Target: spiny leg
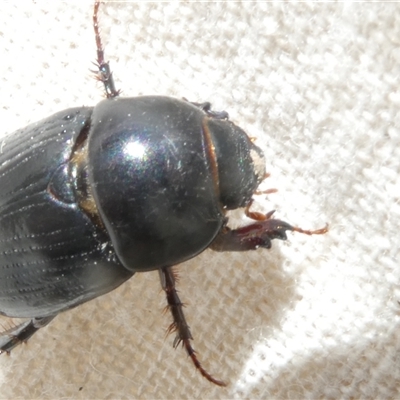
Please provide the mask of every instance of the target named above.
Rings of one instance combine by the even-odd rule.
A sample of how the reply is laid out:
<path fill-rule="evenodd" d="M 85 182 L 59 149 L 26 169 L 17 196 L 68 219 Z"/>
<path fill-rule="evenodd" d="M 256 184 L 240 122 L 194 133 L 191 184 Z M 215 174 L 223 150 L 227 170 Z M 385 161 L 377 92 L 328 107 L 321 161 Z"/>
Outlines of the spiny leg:
<path fill-rule="evenodd" d="M 93 22 L 97 51 L 97 63 L 98 71 L 92 71 L 96 73 L 96 78 L 104 84 L 106 95 L 107 98 L 111 98 L 116 97 L 120 94 L 120 90 L 116 89 L 109 63 L 105 61 L 103 45 L 102 45 L 99 27 L 98 18 L 98 11 L 101 1 L 95 1 L 94 5 Z"/>
<path fill-rule="evenodd" d="M 179 298 L 175 286 L 176 276 L 173 271 L 172 267 L 162 267 L 159 271 L 162 288 L 165 291 L 169 308 L 173 317 L 173 322 L 168 329 L 168 333 L 176 331 L 177 333 L 173 343 L 174 349 L 181 343 L 182 343 L 195 366 L 206 379 L 219 386 L 227 386 L 224 382 L 214 378 L 203 368 L 196 355 L 195 351 L 191 345 L 190 340 L 193 340 L 191 333 L 183 312 L 183 305 Z"/>
<path fill-rule="evenodd" d="M 24 322 L 12 328 L 5 331 L 0 334 L 0 354 L 5 353 L 3 352 L 9 353 L 14 348 L 20 344 L 26 341 L 41 328 L 45 326 L 53 320 L 56 316 L 48 316 L 50 317 L 38 318 L 34 318 L 29 321 Z"/>
<path fill-rule="evenodd" d="M 255 250 L 260 247 L 265 248 L 271 248 L 271 241 L 274 239 L 287 240 L 286 231 L 294 231 L 309 235 L 324 234 L 328 231 L 328 224 L 323 228 L 315 230 L 305 230 L 299 227 L 292 226 L 286 222 L 276 219 L 271 218 L 275 210 L 265 214 L 250 211 L 252 200 L 245 209 L 245 214 L 250 218 L 258 222 L 236 229 L 232 229 L 224 227 L 210 246 L 214 251 L 242 251 Z"/>

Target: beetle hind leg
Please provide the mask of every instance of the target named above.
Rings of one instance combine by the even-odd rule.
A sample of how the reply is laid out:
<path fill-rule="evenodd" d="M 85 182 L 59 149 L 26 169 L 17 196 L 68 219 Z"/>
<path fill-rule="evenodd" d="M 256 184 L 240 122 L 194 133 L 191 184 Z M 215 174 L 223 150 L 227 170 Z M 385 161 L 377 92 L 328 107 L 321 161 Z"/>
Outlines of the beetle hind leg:
<path fill-rule="evenodd" d="M 227 386 L 224 382 L 216 379 L 209 374 L 202 366 L 196 355 L 196 353 L 190 342 L 193 338 L 183 312 L 183 305 L 179 298 L 175 287 L 176 275 L 171 267 L 162 267 L 159 271 L 162 288 L 165 291 L 169 308 L 173 317 L 173 322 L 168 329 L 168 333 L 177 332 L 176 336 L 173 343 L 175 349 L 181 342 L 195 366 L 206 379 L 219 386 Z"/>
<path fill-rule="evenodd" d="M 25 342 L 34 334 L 41 328 L 45 326 L 53 320 L 55 316 L 51 316 L 47 317 L 39 318 L 34 318 L 30 320 L 17 325 L 10 329 L 8 329 L 0 334 L 0 354 L 5 352 L 9 354 L 11 351 L 13 349 L 20 344 Z"/>

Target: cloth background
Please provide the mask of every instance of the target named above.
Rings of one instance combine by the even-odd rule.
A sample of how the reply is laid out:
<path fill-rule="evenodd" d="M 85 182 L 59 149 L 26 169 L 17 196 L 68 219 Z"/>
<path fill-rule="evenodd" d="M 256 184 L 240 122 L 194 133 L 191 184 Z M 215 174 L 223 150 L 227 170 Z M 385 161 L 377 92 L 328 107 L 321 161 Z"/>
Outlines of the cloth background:
<path fill-rule="evenodd" d="M 124 96 L 158 94 L 211 102 L 216 110 L 228 110 L 232 119 L 250 134 L 266 154 L 267 171 L 272 174 L 262 187 L 279 189 L 279 193 L 257 197 L 253 208 L 265 212 L 275 209 L 278 218 L 306 228 L 321 228 L 327 221 L 331 227 L 327 235 L 310 237 L 291 233 L 287 242 L 274 242 L 272 249 L 239 254 L 206 252 L 179 267 L 179 288 L 200 360 L 211 374 L 230 383 L 226 389 L 213 386 L 199 375 L 182 349 L 172 349 L 173 336 L 164 337 L 171 317 L 162 313 L 165 303 L 157 272 L 137 275 L 117 290 L 62 315 L 9 356 L 0 356 L 0 397 L 17 399 L 206 398 L 399 398 L 400 369 L 399 165 L 400 161 L 400 11 L 398 3 L 296 3 L 244 2 L 107 3 L 100 11 L 103 42 L 118 86 Z M 2 135 L 68 107 L 95 105 L 102 97 L 102 89 L 89 72 L 95 57 L 91 2 L 0 2 L 0 29 L 1 131 Z M 238 225 L 250 222 L 236 211 L 232 223 Z"/>

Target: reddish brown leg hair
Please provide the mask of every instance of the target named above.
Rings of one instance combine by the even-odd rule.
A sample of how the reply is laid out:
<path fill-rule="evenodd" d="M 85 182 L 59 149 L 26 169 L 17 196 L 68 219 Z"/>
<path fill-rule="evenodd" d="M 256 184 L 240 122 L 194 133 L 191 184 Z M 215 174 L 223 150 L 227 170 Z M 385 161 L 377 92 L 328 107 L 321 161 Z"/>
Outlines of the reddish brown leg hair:
<path fill-rule="evenodd" d="M 224 382 L 216 379 L 207 372 L 202 366 L 196 355 L 196 353 L 192 346 L 190 341 L 193 340 L 191 333 L 183 312 L 183 305 L 179 298 L 175 287 L 176 275 L 171 267 L 164 267 L 159 270 L 160 278 L 162 287 L 166 294 L 169 309 L 173 317 L 173 321 L 168 329 L 168 333 L 173 332 L 177 332 L 176 336 L 173 343 L 175 349 L 181 342 L 195 366 L 206 379 L 219 386 L 227 386 Z"/>

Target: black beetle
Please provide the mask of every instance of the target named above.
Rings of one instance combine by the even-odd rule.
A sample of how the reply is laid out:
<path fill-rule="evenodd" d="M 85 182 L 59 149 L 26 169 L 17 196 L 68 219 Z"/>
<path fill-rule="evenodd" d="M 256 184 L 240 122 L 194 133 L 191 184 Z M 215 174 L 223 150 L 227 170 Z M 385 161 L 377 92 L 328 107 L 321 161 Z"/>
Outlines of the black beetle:
<path fill-rule="evenodd" d="M 266 177 L 263 153 L 242 130 L 230 121 L 226 112 L 213 112 L 209 103 L 193 103 L 168 97 L 147 96 L 130 98 L 120 98 L 102 48 L 97 17 L 100 1 L 94 4 L 93 20 L 97 47 L 98 79 L 103 82 L 107 98 L 94 107 L 81 107 L 64 110 L 14 133 L 3 142 L 0 158 L 0 313 L 5 316 L 31 319 L 4 332 L 0 338 L 0 352 L 9 352 L 51 321 L 57 314 L 113 290 L 137 272 L 159 270 L 161 281 L 173 318 L 169 331 L 177 330 L 174 347 L 182 342 L 197 368 L 208 380 L 219 385 L 226 384 L 213 378 L 200 364 L 190 343 L 192 338 L 175 286 L 175 275 L 171 267 L 195 256 L 209 247 L 218 251 L 244 251 L 271 247 L 271 239 L 285 240 L 287 230 L 311 234 L 324 234 L 328 228 L 306 231 L 272 218 L 273 211 L 265 215 L 249 211 L 253 196 L 262 180 Z M 245 214 L 257 222 L 232 231 L 227 225 L 226 211 L 245 207 Z"/>

